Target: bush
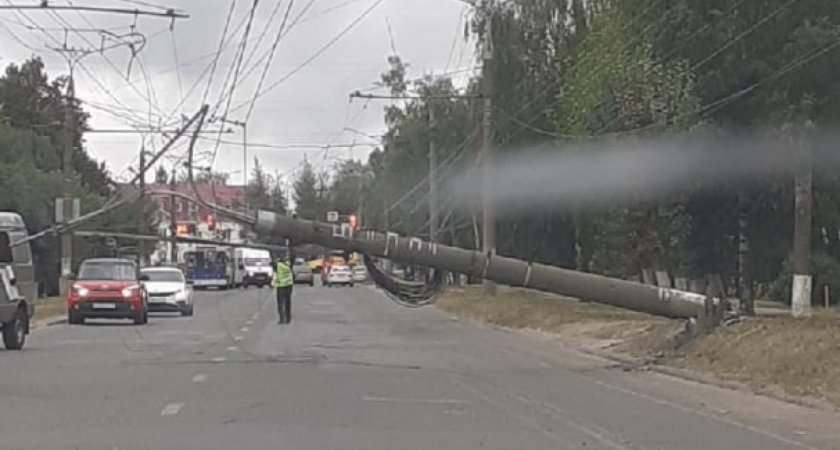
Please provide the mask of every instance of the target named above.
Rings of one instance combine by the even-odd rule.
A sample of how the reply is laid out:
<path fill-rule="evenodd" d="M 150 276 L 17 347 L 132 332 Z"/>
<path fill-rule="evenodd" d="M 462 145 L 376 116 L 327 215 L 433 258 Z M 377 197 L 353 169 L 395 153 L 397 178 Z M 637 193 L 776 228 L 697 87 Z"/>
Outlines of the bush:
<path fill-rule="evenodd" d="M 813 278 L 811 301 L 813 305 L 821 305 L 823 301 L 823 286 L 828 285 L 832 304 L 837 304 L 840 299 L 840 261 L 826 253 L 814 253 L 811 258 L 811 271 Z M 778 278 L 769 286 L 768 295 L 770 300 L 790 304 L 792 277 L 792 263 L 789 256 L 783 264 Z"/>

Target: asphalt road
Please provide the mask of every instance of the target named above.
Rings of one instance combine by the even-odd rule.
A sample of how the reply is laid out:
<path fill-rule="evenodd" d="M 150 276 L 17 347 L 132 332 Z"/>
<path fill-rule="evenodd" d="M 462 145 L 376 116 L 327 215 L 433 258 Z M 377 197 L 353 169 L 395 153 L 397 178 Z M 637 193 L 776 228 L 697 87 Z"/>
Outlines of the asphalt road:
<path fill-rule="evenodd" d="M 562 349 L 545 336 L 504 331 L 455 320 L 434 309 L 406 309 L 396 305 L 372 288 L 295 288 L 293 324 L 278 325 L 270 290 L 197 293 L 195 317 L 155 315 L 147 326 L 105 321 L 83 326 L 57 325 L 34 332 L 24 352 L 0 351 L 0 450 L 83 449 L 87 450 L 178 449 L 401 449 L 661 449 L 666 450 L 840 448 L 839 416 L 649 373 L 624 370 L 609 362 Z"/>

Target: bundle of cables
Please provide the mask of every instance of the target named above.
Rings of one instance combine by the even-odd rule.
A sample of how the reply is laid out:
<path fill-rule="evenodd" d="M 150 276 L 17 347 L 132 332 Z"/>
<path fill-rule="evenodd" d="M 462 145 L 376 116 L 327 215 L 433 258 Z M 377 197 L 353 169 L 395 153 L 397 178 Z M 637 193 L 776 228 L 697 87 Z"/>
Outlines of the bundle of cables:
<path fill-rule="evenodd" d="M 429 282 L 423 283 L 411 282 L 399 279 L 381 270 L 377 264 L 366 253 L 364 256 L 364 262 L 372 280 L 387 293 L 390 298 L 400 305 L 408 307 L 421 307 L 433 304 L 436 296 L 443 291 L 445 286 L 444 279 L 444 272 L 436 269 L 433 270 L 433 274 Z"/>

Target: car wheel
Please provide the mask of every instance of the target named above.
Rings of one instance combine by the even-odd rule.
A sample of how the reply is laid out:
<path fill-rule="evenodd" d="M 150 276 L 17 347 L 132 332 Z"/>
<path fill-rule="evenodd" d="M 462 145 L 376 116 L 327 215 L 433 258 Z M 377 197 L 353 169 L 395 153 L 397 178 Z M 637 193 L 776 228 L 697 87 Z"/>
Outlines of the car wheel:
<path fill-rule="evenodd" d="M 134 324 L 138 325 L 142 325 L 147 323 L 148 321 L 148 315 L 147 310 L 143 309 L 135 314 L 133 318 Z"/>
<path fill-rule="evenodd" d="M 68 323 L 70 324 L 77 325 L 84 324 L 84 317 L 79 312 L 72 312 L 72 311 L 68 313 Z"/>
<path fill-rule="evenodd" d="M 194 312 L 194 306 L 191 304 L 189 307 L 181 311 L 181 315 L 184 316 L 193 316 Z"/>
<path fill-rule="evenodd" d="M 3 324 L 3 339 L 6 349 L 11 350 L 20 350 L 24 346 L 28 324 L 28 315 L 25 307 L 21 308 L 18 308 L 12 320 Z"/>

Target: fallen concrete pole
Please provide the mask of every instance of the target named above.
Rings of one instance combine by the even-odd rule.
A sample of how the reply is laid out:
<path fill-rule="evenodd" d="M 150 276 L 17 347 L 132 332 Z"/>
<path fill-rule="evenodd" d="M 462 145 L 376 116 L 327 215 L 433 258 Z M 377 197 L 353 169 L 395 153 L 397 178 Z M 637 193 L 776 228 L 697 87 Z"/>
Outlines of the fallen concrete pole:
<path fill-rule="evenodd" d="M 719 301 L 707 299 L 704 295 L 596 275 L 495 255 L 486 255 L 480 252 L 431 243 L 417 238 L 400 237 L 396 234 L 366 230 L 354 232 L 347 224 L 332 224 L 298 219 L 265 211 L 258 211 L 256 221 L 256 231 L 263 235 L 274 235 L 292 239 L 295 243 L 312 243 L 331 248 L 339 248 L 384 258 L 407 264 L 415 264 L 487 279 L 512 286 L 525 287 L 671 318 L 698 319 L 704 326 L 709 326 L 714 317 L 718 317 Z"/>

